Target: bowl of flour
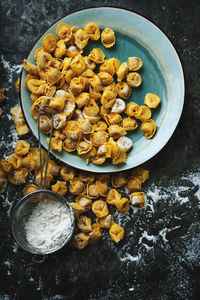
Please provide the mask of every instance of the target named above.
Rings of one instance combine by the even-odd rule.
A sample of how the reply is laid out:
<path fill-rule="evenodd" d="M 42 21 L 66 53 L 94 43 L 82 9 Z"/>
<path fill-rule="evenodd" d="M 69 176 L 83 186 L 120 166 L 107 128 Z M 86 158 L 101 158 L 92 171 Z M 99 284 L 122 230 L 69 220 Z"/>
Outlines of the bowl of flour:
<path fill-rule="evenodd" d="M 47 254 L 52 253 L 60 249 L 69 242 L 73 234 L 75 223 L 73 211 L 71 207 L 64 197 L 54 192 L 47 190 L 38 190 L 27 195 L 17 202 L 15 206 L 12 208 L 11 215 L 11 226 L 12 232 L 17 243 L 25 250 L 33 254 Z"/>

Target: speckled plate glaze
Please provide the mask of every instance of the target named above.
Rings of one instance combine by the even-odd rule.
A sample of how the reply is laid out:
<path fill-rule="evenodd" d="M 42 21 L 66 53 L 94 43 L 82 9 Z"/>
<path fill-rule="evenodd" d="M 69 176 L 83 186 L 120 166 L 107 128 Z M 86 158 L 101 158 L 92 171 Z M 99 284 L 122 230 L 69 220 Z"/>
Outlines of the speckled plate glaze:
<path fill-rule="evenodd" d="M 35 64 L 34 55 L 35 50 L 42 46 L 42 41 L 45 35 L 49 33 L 55 33 L 56 28 L 59 23 L 65 22 L 72 26 L 74 25 L 82 29 L 88 22 L 94 22 L 98 24 L 101 30 L 107 27 L 113 29 L 116 34 L 116 45 L 110 49 L 104 48 L 100 42 L 94 42 L 90 41 L 84 52 L 88 53 L 92 48 L 97 47 L 101 48 L 105 52 L 106 58 L 115 57 L 122 62 L 127 61 L 128 56 L 136 56 L 141 58 L 143 62 L 143 66 L 140 72 L 143 82 L 141 87 L 133 90 L 132 95 L 128 101 L 134 101 L 140 105 L 144 104 L 144 97 L 147 92 L 158 94 L 161 99 L 161 104 L 158 109 L 153 110 L 152 118 L 156 121 L 157 131 L 153 139 L 147 140 L 142 134 L 140 128 L 128 135 L 133 140 L 134 146 L 127 156 L 127 163 L 119 165 L 112 165 L 110 162 L 100 166 L 93 165 L 91 162 L 88 166 L 77 154 L 64 152 L 60 153 L 53 151 L 50 152 L 58 159 L 74 167 L 93 172 L 114 172 L 121 171 L 135 167 L 143 163 L 151 158 L 161 150 L 170 138 L 176 127 L 180 118 L 184 101 L 184 79 L 182 67 L 176 51 L 168 39 L 161 30 L 145 18 L 132 12 L 116 8 L 101 7 L 103 8 L 92 8 L 76 12 L 63 18 L 51 26 L 40 38 L 31 51 L 27 59 L 31 62 Z M 25 88 L 24 84 L 27 73 L 23 71 L 21 79 L 21 104 L 24 115 L 27 122 L 34 135 L 37 137 L 37 125 L 30 112 L 32 103 L 31 103 L 29 91 Z M 47 149 L 46 135 L 42 135 L 41 138 L 42 145 Z"/>

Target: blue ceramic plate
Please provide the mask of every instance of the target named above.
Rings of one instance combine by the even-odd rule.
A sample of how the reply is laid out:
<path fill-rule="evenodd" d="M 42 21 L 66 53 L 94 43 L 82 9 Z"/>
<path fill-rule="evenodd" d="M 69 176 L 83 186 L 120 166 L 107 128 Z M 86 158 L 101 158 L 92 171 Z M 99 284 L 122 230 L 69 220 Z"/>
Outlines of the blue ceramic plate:
<path fill-rule="evenodd" d="M 91 163 L 88 166 L 76 153 L 67 153 L 63 151 L 60 153 L 52 151 L 52 154 L 58 159 L 68 164 L 77 168 L 94 172 L 115 172 L 125 170 L 139 165 L 150 159 L 160 151 L 170 138 L 174 131 L 178 123 L 182 111 L 184 100 L 184 81 L 183 72 L 180 61 L 176 52 L 169 40 L 155 25 L 143 17 L 132 12 L 116 8 L 101 7 L 103 8 L 93 8 L 80 11 L 67 16 L 60 20 L 49 28 L 34 46 L 27 59 L 31 62 L 35 64 L 34 55 L 35 50 L 42 46 L 42 41 L 45 35 L 49 33 L 55 33 L 57 25 L 62 22 L 82 28 L 89 22 L 94 22 L 98 24 L 100 29 L 111 28 L 116 32 L 116 45 L 108 50 L 98 42 L 90 41 L 87 47 L 83 52 L 87 54 L 92 48 L 97 47 L 101 48 L 104 52 L 107 58 L 114 57 L 118 58 L 121 62 L 127 61 L 127 57 L 134 56 L 141 58 L 143 62 L 143 66 L 140 72 L 143 82 L 141 87 L 133 90 L 132 95 L 129 100 L 137 103 L 140 105 L 144 104 L 144 97 L 146 93 L 156 93 L 161 99 L 161 103 L 157 109 L 153 110 L 153 114 L 152 118 L 156 121 L 157 131 L 155 135 L 151 140 L 147 140 L 141 133 L 140 127 L 128 136 L 132 138 L 134 145 L 132 149 L 128 154 L 126 163 L 119 165 L 112 165 L 110 162 L 100 166 L 96 166 Z M 24 83 L 27 74 L 23 70 L 21 81 L 21 104 L 24 115 L 27 122 L 34 135 L 37 137 L 37 125 L 30 112 L 32 103 L 31 103 L 29 91 L 25 88 Z M 41 140 L 43 146 L 47 149 L 46 135 L 42 135 Z"/>

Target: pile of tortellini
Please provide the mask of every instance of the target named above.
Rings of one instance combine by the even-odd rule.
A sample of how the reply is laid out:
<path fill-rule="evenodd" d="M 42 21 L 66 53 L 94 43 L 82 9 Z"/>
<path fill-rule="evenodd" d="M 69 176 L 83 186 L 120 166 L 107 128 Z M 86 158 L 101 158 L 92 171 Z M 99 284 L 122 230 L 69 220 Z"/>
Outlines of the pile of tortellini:
<path fill-rule="evenodd" d="M 117 243 L 124 238 L 124 228 L 116 223 L 112 215 L 109 211 L 110 206 L 115 206 L 118 211 L 124 214 L 128 213 L 130 208 L 130 204 L 143 208 L 145 207 L 145 194 L 141 191 L 142 185 L 149 177 L 149 172 L 141 168 L 136 168 L 128 172 L 112 174 L 99 174 L 82 171 L 79 171 L 73 168 L 63 164 L 60 166 L 54 160 L 50 159 L 48 164 L 47 173 L 47 181 L 46 179 L 47 188 L 51 187 L 52 191 L 56 192 L 63 196 L 67 196 L 67 192 L 73 195 L 74 200 L 69 203 L 73 209 L 76 220 L 76 230 L 73 239 L 73 243 L 76 248 L 83 249 L 89 243 L 95 243 L 100 240 L 102 233 L 102 229 L 107 229 L 112 240 Z M 26 195 L 34 191 L 38 190 L 41 182 L 40 165 L 40 157 L 38 148 L 31 148 L 27 141 L 19 140 L 15 147 L 14 153 L 7 158 L 0 161 L 0 193 L 5 191 L 7 184 L 7 177 L 9 182 L 15 185 L 22 185 L 26 184 L 27 178 L 29 173 L 34 173 L 36 184 L 29 184 L 24 187 L 23 192 Z M 43 149 L 42 154 L 43 175 L 44 177 L 47 153 Z M 124 187 L 129 198 L 123 196 L 119 193 L 118 188 Z M 88 214 L 90 210 L 94 213 L 93 217 Z M 92 220 L 95 216 L 95 221 L 92 225 Z"/>
<path fill-rule="evenodd" d="M 102 43 L 107 49 L 115 45 L 115 34 L 112 29 L 106 28 L 101 33 L 97 24 L 89 23 L 82 29 L 78 29 L 74 26 L 70 27 L 67 23 L 60 23 L 56 29 L 57 38 L 54 34 L 47 34 L 43 40 L 43 46 L 35 51 L 36 66 L 24 59 L 23 67 L 28 73 L 25 83 L 26 88 L 31 92 L 30 96 L 32 101 L 31 114 L 37 121 L 39 108 L 43 105 L 49 105 L 54 109 L 55 113 L 53 125 L 54 129 L 51 145 L 51 149 L 60 152 L 64 150 L 68 152 L 77 151 L 87 164 L 91 162 L 96 165 L 102 165 L 108 158 L 114 164 L 126 163 L 126 154 L 133 146 L 132 140 L 126 136 L 127 132 L 135 130 L 138 126 L 136 119 L 142 123 L 141 130 L 147 139 L 152 138 L 156 130 L 156 123 L 151 117 L 151 108 L 155 108 L 159 105 L 160 99 L 157 95 L 149 93 L 145 96 L 144 105 L 139 106 L 135 101 L 126 104 L 126 100 L 131 96 L 132 88 L 138 88 L 142 83 L 142 78 L 138 72 L 143 63 L 139 57 L 128 57 L 128 61 L 122 63 L 116 58 L 105 59 L 105 55 L 100 48 L 95 48 L 85 57 L 82 50 L 87 46 L 89 39 L 97 41 L 101 38 Z M 43 111 L 40 121 L 40 129 L 44 134 L 49 134 L 51 126 L 51 115 L 47 109 Z"/>

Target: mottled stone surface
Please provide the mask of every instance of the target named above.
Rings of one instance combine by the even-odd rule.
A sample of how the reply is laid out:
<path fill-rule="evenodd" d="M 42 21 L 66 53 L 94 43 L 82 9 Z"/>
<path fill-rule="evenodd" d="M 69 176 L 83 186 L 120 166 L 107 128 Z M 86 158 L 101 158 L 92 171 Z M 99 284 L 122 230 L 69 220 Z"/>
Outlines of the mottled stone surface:
<path fill-rule="evenodd" d="M 150 179 L 144 186 L 148 201 L 146 210 L 131 211 L 129 215 L 125 216 L 115 213 L 115 219 L 123 225 L 126 232 L 124 240 L 118 245 L 113 244 L 105 231 L 102 241 L 95 245 L 90 245 L 82 251 L 78 251 L 71 246 L 66 247 L 58 253 L 50 255 L 41 263 L 37 262 L 38 258 L 25 252 L 17 246 L 13 239 L 9 226 L 9 217 L 11 205 L 22 196 L 22 188 L 9 185 L 7 192 L 0 196 L 0 211 L 1 233 L 0 251 L 1 255 L 0 275 L 0 299 L 51 299 L 55 300 L 68 299 L 88 299 L 92 300 L 109 299 L 197 299 L 200 294 L 200 197 L 199 146 L 200 136 L 199 132 L 200 124 L 200 78 L 199 74 L 200 56 L 200 24 L 199 20 L 200 10 L 199 1 L 178 0 L 174 1 L 155 0 L 149 1 L 140 0 L 132 1 L 75 1 L 64 0 L 36 1 L 3 0 L 1 4 L 0 15 L 0 61 L 1 65 L 0 80 L 0 87 L 6 87 L 7 100 L 3 106 L 3 115 L 0 121 L 0 159 L 13 152 L 13 147 L 18 138 L 15 132 L 14 125 L 9 113 L 9 109 L 20 102 L 14 86 L 20 72 L 20 66 L 39 37 L 55 21 L 79 9 L 102 6 L 115 6 L 129 9 L 144 16 L 155 24 L 168 36 L 178 53 L 184 70 L 186 91 L 184 109 L 178 126 L 172 137 L 165 147 L 153 158 L 144 165 L 150 170 Z M 30 141 L 32 146 L 38 144 L 30 133 L 26 138 Z"/>

